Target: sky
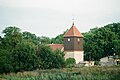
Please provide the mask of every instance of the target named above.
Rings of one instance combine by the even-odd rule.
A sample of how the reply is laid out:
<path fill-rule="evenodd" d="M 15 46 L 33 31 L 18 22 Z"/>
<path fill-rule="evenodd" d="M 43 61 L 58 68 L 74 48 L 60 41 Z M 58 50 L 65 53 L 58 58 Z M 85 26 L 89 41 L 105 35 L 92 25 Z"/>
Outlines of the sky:
<path fill-rule="evenodd" d="M 38 36 L 46 36 L 51 38 L 56 36 L 62 33 L 67 29 L 69 29 L 72 25 L 73 21 L 73 17 L 74 19 L 75 26 L 78 28 L 81 33 L 86 32 L 95 27 L 101 27 L 108 24 L 115 22 L 120 22 L 120 0 L 0 0 L 0 35 L 2 35 L 2 32 L 6 27 L 13 26 L 19 27 L 22 31 L 27 31 L 37 35 Z"/>

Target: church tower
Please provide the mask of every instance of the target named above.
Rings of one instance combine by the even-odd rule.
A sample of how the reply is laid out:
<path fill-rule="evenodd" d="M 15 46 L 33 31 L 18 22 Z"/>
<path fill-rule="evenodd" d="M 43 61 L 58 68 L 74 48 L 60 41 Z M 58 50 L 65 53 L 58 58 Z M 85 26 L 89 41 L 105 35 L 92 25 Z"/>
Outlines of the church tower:
<path fill-rule="evenodd" d="M 72 26 L 69 30 L 68 30 L 64 36 L 64 50 L 66 54 L 65 55 L 65 59 L 69 58 L 73 58 L 77 61 L 75 62 L 78 63 L 82 61 L 83 61 L 83 52 L 84 54 L 83 47 L 83 36 L 79 31 L 74 24 L 74 22 Z"/>

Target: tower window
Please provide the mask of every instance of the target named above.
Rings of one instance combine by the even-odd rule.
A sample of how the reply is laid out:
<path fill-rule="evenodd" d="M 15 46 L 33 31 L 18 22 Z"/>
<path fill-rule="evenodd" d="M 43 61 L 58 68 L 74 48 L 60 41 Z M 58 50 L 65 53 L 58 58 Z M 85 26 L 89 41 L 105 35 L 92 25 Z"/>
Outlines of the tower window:
<path fill-rule="evenodd" d="M 80 41 L 79 37 L 78 40 L 79 41 Z"/>
<path fill-rule="evenodd" d="M 70 41 L 70 38 L 68 38 L 68 41 Z"/>

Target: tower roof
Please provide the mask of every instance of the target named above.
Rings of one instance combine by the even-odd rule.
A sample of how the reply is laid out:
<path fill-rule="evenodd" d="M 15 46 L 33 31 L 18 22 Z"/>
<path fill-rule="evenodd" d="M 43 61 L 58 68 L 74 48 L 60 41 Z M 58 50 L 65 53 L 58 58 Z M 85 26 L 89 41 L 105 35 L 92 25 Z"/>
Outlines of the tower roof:
<path fill-rule="evenodd" d="M 74 22 L 72 26 L 65 34 L 64 37 L 74 37 L 72 36 L 79 37 L 83 37 L 83 36 L 79 31 L 74 24 Z"/>
<path fill-rule="evenodd" d="M 64 48 L 63 44 L 47 44 L 54 50 L 58 49 L 62 51 Z"/>

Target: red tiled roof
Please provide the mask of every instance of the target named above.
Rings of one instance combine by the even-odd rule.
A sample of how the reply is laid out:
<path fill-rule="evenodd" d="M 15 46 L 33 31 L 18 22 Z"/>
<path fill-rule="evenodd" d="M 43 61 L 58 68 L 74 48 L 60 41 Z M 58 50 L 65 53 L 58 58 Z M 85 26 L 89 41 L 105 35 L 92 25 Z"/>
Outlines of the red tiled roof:
<path fill-rule="evenodd" d="M 60 49 L 58 50 L 63 50 L 64 48 L 63 44 L 48 44 L 53 50 Z"/>
<path fill-rule="evenodd" d="M 79 37 L 83 37 L 83 36 L 79 31 L 74 24 L 74 22 L 72 26 L 68 31 L 69 32 L 65 32 L 67 33 L 63 36 L 66 37 L 70 37 L 74 36 Z"/>

